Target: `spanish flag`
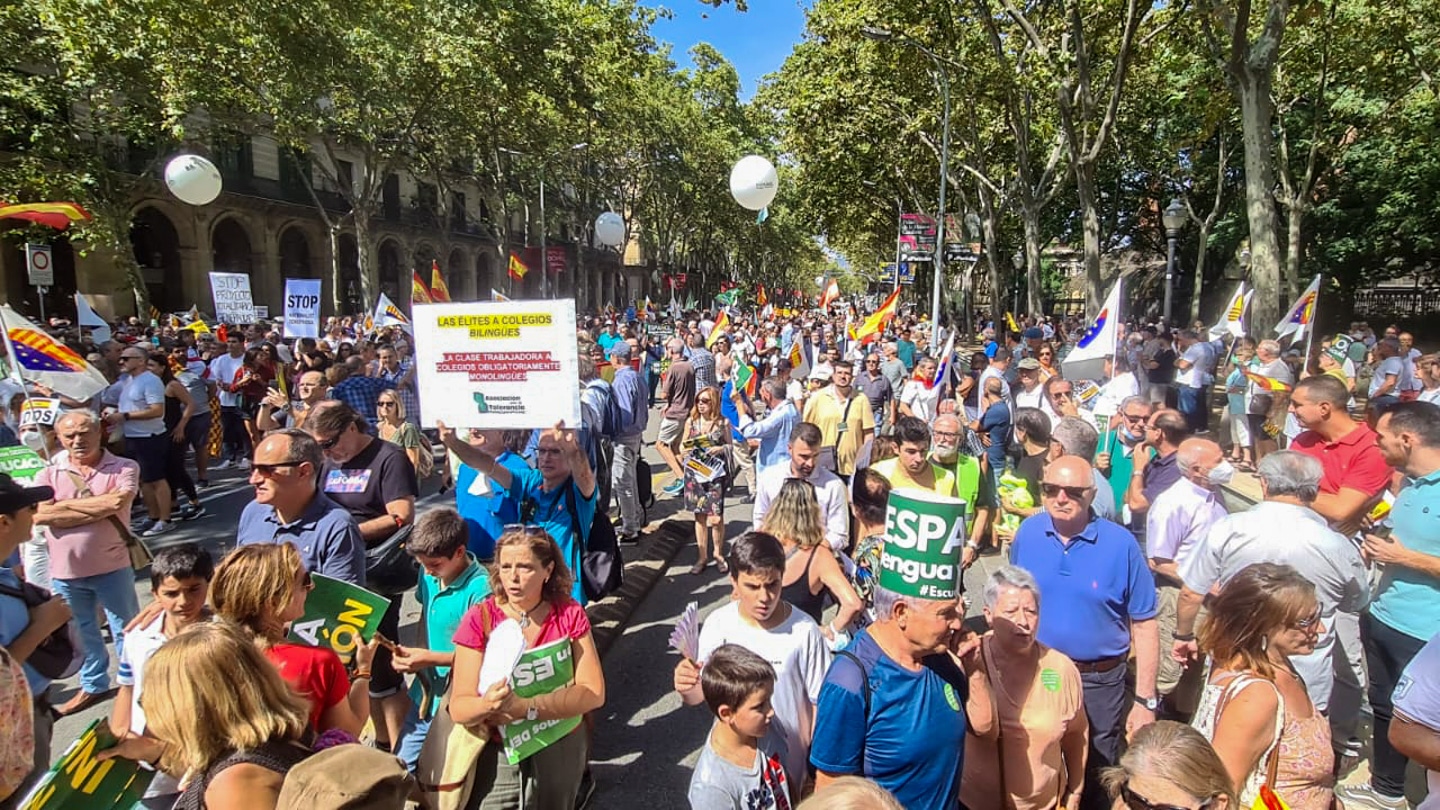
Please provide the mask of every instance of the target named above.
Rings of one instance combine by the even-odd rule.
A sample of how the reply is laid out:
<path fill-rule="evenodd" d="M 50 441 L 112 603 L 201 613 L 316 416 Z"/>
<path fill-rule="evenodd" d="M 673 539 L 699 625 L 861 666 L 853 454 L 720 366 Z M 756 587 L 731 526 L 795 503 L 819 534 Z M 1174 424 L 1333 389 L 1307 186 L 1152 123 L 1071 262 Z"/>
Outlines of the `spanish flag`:
<path fill-rule="evenodd" d="M 821 309 L 826 309 L 830 304 L 839 299 L 840 295 L 840 290 L 836 279 L 831 278 L 826 281 L 823 293 L 820 298 L 819 305 Z"/>
<path fill-rule="evenodd" d="M 520 280 L 525 276 L 529 269 L 514 252 L 509 255 L 508 272 L 511 279 Z"/>
<path fill-rule="evenodd" d="M 767 295 L 763 284 L 759 284 L 756 299 L 756 305 L 759 307 L 763 307 L 769 303 Z"/>
<path fill-rule="evenodd" d="M 412 303 L 433 303 L 434 301 L 429 291 L 417 271 L 412 271 Z"/>
<path fill-rule="evenodd" d="M 40 202 L 36 203 L 13 204 L 0 203 L 0 219 L 20 219 L 60 230 L 66 229 L 70 224 L 91 220 L 91 214 L 78 204 L 71 202 Z"/>
<path fill-rule="evenodd" d="M 448 288 L 443 279 L 437 261 L 432 261 L 431 288 L 431 298 L 433 303 L 442 303 L 451 302 L 451 297 L 448 291 Z"/>
<path fill-rule="evenodd" d="M 898 298 L 901 288 L 897 287 L 887 298 L 877 310 L 870 315 L 866 319 L 853 333 L 854 339 L 863 342 L 877 338 L 887 324 L 895 315 L 898 309 Z"/>
<path fill-rule="evenodd" d="M 713 327 L 706 339 L 706 348 L 710 349 L 718 338 L 724 335 L 730 324 L 730 320 L 728 315 L 728 311 L 722 310 Z"/>
<path fill-rule="evenodd" d="M 1258 387 L 1264 390 L 1277 393 L 1287 393 L 1293 390 L 1291 386 L 1279 380 L 1265 376 L 1249 369 L 1245 369 L 1241 372 Z"/>

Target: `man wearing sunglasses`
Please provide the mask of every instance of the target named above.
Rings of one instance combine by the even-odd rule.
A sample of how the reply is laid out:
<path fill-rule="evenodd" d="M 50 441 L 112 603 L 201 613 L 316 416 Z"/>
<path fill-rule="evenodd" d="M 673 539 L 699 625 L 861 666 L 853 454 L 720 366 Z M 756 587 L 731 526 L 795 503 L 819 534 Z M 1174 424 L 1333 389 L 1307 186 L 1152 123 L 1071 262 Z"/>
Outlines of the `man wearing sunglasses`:
<path fill-rule="evenodd" d="M 1038 640 L 1070 657 L 1080 671 L 1090 729 L 1090 746 L 1082 807 L 1095 810 L 1111 805 L 1099 781 L 1099 770 L 1117 763 L 1124 736 L 1153 721 L 1158 703 L 1156 685 L 1159 645 L 1155 580 L 1133 534 L 1120 525 L 1096 516 L 1091 508 L 1096 490 L 1089 460 L 1065 455 L 1051 462 L 1043 472 L 1040 490 L 1045 511 L 1023 521 L 1012 544 L 1010 562 L 1033 573 L 1045 597 L 1040 607 Z M 1136 660 L 1134 705 L 1127 705 L 1126 662 L 1133 648 Z"/>

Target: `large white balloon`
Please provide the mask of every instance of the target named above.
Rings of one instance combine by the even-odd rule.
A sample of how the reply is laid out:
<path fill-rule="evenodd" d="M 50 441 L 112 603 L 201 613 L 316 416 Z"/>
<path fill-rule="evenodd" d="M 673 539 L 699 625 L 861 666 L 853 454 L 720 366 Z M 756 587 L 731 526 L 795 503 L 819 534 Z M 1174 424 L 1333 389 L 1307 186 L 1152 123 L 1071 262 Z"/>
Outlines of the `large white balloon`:
<path fill-rule="evenodd" d="M 164 172 L 164 180 L 167 187 L 175 197 L 186 203 L 197 206 L 209 204 L 217 198 L 222 188 L 222 178 L 218 169 L 206 158 L 191 154 L 176 156 L 167 165 Z"/>
<path fill-rule="evenodd" d="M 751 155 L 743 158 L 734 165 L 730 177 L 730 188 L 733 198 L 744 208 L 756 211 L 766 208 L 775 198 L 778 188 L 778 179 L 776 169 L 770 161 L 758 155 Z"/>
<path fill-rule="evenodd" d="M 625 225 L 623 218 L 617 213 L 608 211 L 599 215 L 595 221 L 595 235 L 598 242 L 602 245 L 609 247 L 618 247 L 623 244 Z"/>

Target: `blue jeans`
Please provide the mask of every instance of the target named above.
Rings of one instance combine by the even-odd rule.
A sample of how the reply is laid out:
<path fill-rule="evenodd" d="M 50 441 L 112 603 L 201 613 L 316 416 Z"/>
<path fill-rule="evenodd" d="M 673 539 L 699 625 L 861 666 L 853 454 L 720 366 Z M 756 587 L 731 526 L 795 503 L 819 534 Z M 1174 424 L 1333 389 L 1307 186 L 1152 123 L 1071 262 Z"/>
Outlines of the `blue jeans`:
<path fill-rule="evenodd" d="M 1185 417 L 1186 421 L 1192 432 L 1199 432 L 1207 429 L 1208 415 L 1208 409 L 1205 397 L 1207 389 L 1181 385 L 1177 387 L 1177 408 Z"/>
<path fill-rule="evenodd" d="M 108 671 L 109 657 L 97 619 L 97 605 L 103 608 L 113 637 L 117 658 L 122 652 L 124 627 L 139 611 L 134 572 L 128 567 L 110 573 L 72 579 L 53 578 L 55 593 L 65 599 L 72 611 L 84 652 L 84 660 L 79 673 L 81 687 L 86 693 L 99 694 L 109 691 L 110 681 Z"/>
<path fill-rule="evenodd" d="M 415 772 L 423 743 L 428 734 L 432 720 L 420 720 L 419 715 L 419 702 L 412 699 L 410 708 L 403 723 L 399 741 L 394 748 L 394 754 L 404 763 L 407 771 Z"/>

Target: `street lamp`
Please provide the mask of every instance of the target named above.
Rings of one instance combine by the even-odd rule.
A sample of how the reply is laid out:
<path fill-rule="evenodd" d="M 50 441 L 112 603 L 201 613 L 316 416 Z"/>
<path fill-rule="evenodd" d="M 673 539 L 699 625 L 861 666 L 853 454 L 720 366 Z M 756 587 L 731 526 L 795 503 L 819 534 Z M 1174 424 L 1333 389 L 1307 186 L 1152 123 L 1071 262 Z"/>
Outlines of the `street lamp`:
<path fill-rule="evenodd" d="M 540 162 L 539 194 L 540 240 L 540 298 L 546 297 L 548 278 L 547 224 L 545 212 L 545 179 L 546 159 Z M 550 156 L 554 157 L 565 152 L 577 152 L 588 148 L 588 142 L 581 142 Z M 526 156 L 521 152 L 501 147 L 500 151 L 516 156 Z M 557 278 L 556 286 L 558 291 L 559 282 Z"/>
<path fill-rule="evenodd" d="M 1172 200 L 1162 213 L 1162 220 L 1166 233 L 1168 245 L 1164 297 L 1164 320 L 1167 327 L 1173 326 L 1172 311 L 1173 283 L 1177 240 L 1186 221 L 1186 210 L 1177 198 Z"/>
<path fill-rule="evenodd" d="M 928 48 L 913 39 L 883 27 L 866 25 L 860 28 L 861 35 L 878 42 L 894 42 L 914 48 L 923 54 L 931 61 L 941 88 L 943 97 L 942 142 L 939 173 L 939 189 L 936 248 L 933 260 L 931 336 L 932 343 L 938 342 L 941 307 L 941 283 L 944 267 L 944 223 L 946 207 L 947 173 L 950 139 L 951 97 L 947 70 L 942 60 Z"/>

